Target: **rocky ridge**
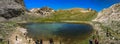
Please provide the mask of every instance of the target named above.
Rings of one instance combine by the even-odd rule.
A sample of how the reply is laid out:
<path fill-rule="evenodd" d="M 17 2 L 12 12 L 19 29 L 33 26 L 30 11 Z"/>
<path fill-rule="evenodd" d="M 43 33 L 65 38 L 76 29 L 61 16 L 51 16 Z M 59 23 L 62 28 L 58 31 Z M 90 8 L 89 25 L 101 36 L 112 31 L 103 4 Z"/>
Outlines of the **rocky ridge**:
<path fill-rule="evenodd" d="M 48 7 L 44 7 L 40 8 L 34 8 L 30 10 L 30 13 L 38 16 L 49 16 L 52 12 L 53 14 L 54 10 Z"/>
<path fill-rule="evenodd" d="M 26 29 L 22 31 L 21 32 L 22 28 L 22 27 L 18 28 L 20 29 L 16 28 L 20 26 L 16 23 L 14 22 L 9 22 L 10 20 L 15 21 L 19 22 L 18 21 L 18 20 L 21 21 L 19 20 L 23 21 L 23 19 L 25 20 L 27 19 L 23 18 L 23 17 L 25 13 L 26 10 L 24 4 L 23 0 L 0 0 L 0 44 L 29 44 L 27 38 L 26 40 L 24 36 L 27 36 L 25 35 L 24 35 L 23 31 L 27 30 Z M 20 37 L 18 39 L 20 40 L 16 41 L 14 40 L 16 40 L 15 36 L 16 36 Z M 29 37 L 28 38 L 29 40 Z"/>
<path fill-rule="evenodd" d="M 114 4 L 114 5 L 107 9 L 102 10 L 104 11 L 99 12 L 97 18 L 94 20 L 92 21 L 95 21 L 103 23 L 107 26 L 111 27 L 111 29 L 115 30 L 113 31 L 118 31 L 120 34 L 120 3 L 116 4 Z"/>
<path fill-rule="evenodd" d="M 92 21 L 96 22 L 100 22 L 98 23 L 93 23 L 96 25 L 98 26 L 95 26 L 99 28 L 95 30 L 99 30 L 98 31 L 99 34 L 98 34 L 100 37 L 100 43 L 103 44 L 120 44 L 120 3 L 116 3 L 118 4 L 115 4 L 108 8 L 103 10 L 97 14 L 99 15 Z"/>

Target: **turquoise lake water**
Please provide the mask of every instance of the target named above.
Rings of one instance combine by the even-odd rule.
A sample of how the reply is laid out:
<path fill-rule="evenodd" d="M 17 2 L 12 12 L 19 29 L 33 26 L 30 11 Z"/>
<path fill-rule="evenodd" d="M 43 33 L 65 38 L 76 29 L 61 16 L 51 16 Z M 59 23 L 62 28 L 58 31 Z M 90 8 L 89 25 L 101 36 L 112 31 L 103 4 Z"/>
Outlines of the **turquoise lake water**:
<path fill-rule="evenodd" d="M 93 31 L 93 29 L 91 25 L 82 23 L 81 24 L 69 23 L 29 23 L 27 24 L 26 25 L 27 30 L 28 28 L 27 32 L 28 30 L 28 36 L 36 40 L 39 39 L 37 40 L 42 39 L 47 39 L 51 38 L 56 40 L 60 40 L 60 39 L 64 41 L 69 40 L 74 41 L 79 40 L 77 41 L 82 40 L 83 40 L 89 37 L 90 35 Z"/>

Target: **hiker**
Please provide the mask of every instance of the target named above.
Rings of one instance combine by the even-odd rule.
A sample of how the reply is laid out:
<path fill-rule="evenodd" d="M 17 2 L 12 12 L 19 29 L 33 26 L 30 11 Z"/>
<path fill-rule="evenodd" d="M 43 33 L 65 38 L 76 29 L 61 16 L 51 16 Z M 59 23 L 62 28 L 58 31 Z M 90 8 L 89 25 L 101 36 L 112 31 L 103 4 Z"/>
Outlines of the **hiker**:
<path fill-rule="evenodd" d="M 9 41 L 10 43 L 9 39 L 8 42 L 7 40 L 8 44 L 10 44 Z"/>
<path fill-rule="evenodd" d="M 96 43 L 94 44 L 99 44 L 98 40 L 96 38 L 94 42 Z"/>
<path fill-rule="evenodd" d="M 34 42 L 36 43 L 34 44 L 39 44 L 39 40 L 38 40 Z"/>
<path fill-rule="evenodd" d="M 16 42 L 18 37 L 16 34 Z"/>
<path fill-rule="evenodd" d="M 109 37 L 109 33 L 107 32 L 106 31 L 106 36 Z"/>
<path fill-rule="evenodd" d="M 53 41 L 53 39 L 48 40 L 50 41 L 50 44 L 54 44 Z"/>
<path fill-rule="evenodd" d="M 109 37 L 110 35 L 109 31 L 108 30 L 107 28 L 106 36 Z"/>
<path fill-rule="evenodd" d="M 60 43 L 61 44 L 62 44 L 61 40 Z"/>
<path fill-rule="evenodd" d="M 93 40 L 90 39 L 89 42 L 89 44 L 93 44 Z"/>
<path fill-rule="evenodd" d="M 44 43 L 43 42 L 41 38 L 40 43 L 40 44 Z"/>
<path fill-rule="evenodd" d="M 0 38 L 0 42 L 4 41 L 2 40 L 4 39 Z"/>
<path fill-rule="evenodd" d="M 30 38 L 28 42 L 30 43 L 31 42 Z"/>

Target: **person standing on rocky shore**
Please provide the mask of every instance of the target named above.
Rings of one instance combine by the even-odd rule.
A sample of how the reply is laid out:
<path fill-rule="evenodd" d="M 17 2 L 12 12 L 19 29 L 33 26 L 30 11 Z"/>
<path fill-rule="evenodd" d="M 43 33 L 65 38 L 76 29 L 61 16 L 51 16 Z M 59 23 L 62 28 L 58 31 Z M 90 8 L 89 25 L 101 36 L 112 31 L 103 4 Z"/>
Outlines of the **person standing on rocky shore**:
<path fill-rule="evenodd" d="M 89 44 L 93 44 L 93 40 L 90 39 L 89 42 Z"/>
<path fill-rule="evenodd" d="M 17 40 L 18 36 L 16 35 L 15 37 L 17 42 Z"/>
<path fill-rule="evenodd" d="M 96 38 L 94 41 L 95 44 L 99 44 L 99 42 Z"/>
<path fill-rule="evenodd" d="M 53 39 L 51 39 L 49 40 L 50 44 L 54 44 Z"/>
<path fill-rule="evenodd" d="M 40 44 L 43 44 L 43 40 L 41 38 L 40 40 Z"/>

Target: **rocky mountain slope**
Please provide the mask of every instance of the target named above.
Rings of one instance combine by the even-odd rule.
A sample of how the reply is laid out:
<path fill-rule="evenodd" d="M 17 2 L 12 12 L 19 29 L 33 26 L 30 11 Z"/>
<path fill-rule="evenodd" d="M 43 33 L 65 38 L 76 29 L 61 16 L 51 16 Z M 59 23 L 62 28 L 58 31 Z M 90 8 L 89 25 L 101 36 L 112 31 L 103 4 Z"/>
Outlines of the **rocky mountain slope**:
<path fill-rule="evenodd" d="M 54 12 L 54 10 L 48 7 L 43 7 L 41 8 L 34 8 L 30 10 L 30 12 L 32 15 L 43 16 L 47 16 L 52 15 L 50 14 Z"/>
<path fill-rule="evenodd" d="M 25 8 L 24 5 L 23 0 L 0 0 L 0 17 L 5 17 L 3 18 L 8 19 L 19 16 L 20 15 L 24 12 Z"/>
<path fill-rule="evenodd" d="M 108 26 L 112 28 L 110 29 L 112 29 L 117 32 L 120 33 L 120 3 L 116 4 L 114 4 L 114 5 L 107 9 L 102 10 L 104 11 L 99 12 L 99 13 L 96 19 L 92 21 L 97 21 L 103 23 Z"/>
<path fill-rule="evenodd" d="M 99 34 L 98 34 L 100 37 L 100 43 L 103 44 L 120 44 L 120 3 L 116 3 L 118 4 L 115 4 L 108 8 L 103 10 L 97 14 L 99 15 L 92 21 L 98 22 L 100 23 L 93 23 L 96 25 L 98 25 L 96 26 L 100 28 L 97 29 Z"/>
<path fill-rule="evenodd" d="M 17 26 L 18 28 L 17 23 L 7 22 L 11 19 L 14 18 L 13 21 L 16 21 L 14 19 L 18 20 L 19 19 L 23 19 L 21 17 L 16 19 L 16 17 L 23 15 L 24 15 L 24 11 L 26 10 L 24 5 L 23 0 L 0 0 L 0 44 L 9 44 L 13 44 L 13 43 L 11 43 L 11 40 L 13 40 L 14 42 L 15 38 L 15 36 L 20 35 L 21 36 L 21 34 L 24 34 L 22 33 L 15 33 L 14 35 L 14 32 L 18 32 L 15 30 L 17 30 L 16 28 Z M 19 41 L 16 41 L 14 43 L 15 44 L 20 44 L 18 43 L 15 43 Z M 25 37 L 22 36 L 23 37 L 21 38 L 25 38 Z M 12 38 L 10 39 L 10 37 L 14 37 Z M 21 39 L 21 41 L 22 40 L 24 39 Z M 20 43 L 21 44 L 22 44 L 24 43 Z M 22 29 L 18 29 L 20 30 Z M 3 22 L 2 23 L 2 21 L 3 21 Z M 21 31 L 19 31 L 19 32 L 20 32 Z M 13 34 L 13 35 L 12 36 L 12 34 Z M 16 34 L 18 35 L 15 35 Z M 26 40 L 27 41 L 26 39 L 24 41 Z"/>

